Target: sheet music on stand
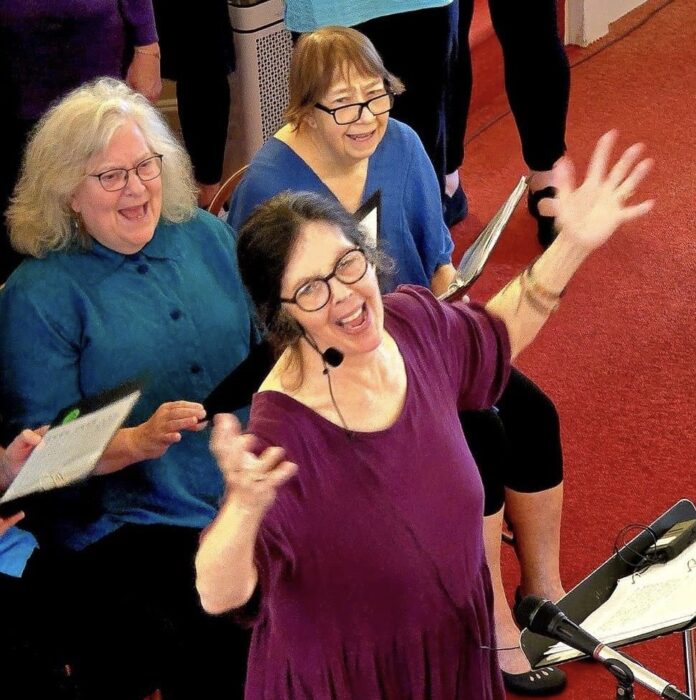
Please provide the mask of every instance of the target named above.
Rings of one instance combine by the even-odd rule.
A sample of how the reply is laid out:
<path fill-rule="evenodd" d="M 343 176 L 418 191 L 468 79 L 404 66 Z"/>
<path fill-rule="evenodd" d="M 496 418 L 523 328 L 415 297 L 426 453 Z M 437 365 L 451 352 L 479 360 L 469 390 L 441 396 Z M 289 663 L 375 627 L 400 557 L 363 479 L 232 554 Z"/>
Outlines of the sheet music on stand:
<path fill-rule="evenodd" d="M 655 564 L 618 580 L 614 591 L 609 598 L 584 620 L 579 622 L 586 631 L 609 645 L 619 645 L 643 636 L 686 623 L 696 618 L 696 541 L 669 562 Z M 579 652 L 562 643 L 557 643 L 547 649 L 543 656 L 544 664 L 554 664 L 582 656 Z"/>
<path fill-rule="evenodd" d="M 454 301 L 463 296 L 480 275 L 511 216 L 527 188 L 527 177 L 522 177 L 507 199 L 472 244 L 465 252 L 457 268 L 457 274 L 445 293 L 439 296 L 440 300 Z"/>
<path fill-rule="evenodd" d="M 633 563 L 636 553 L 644 552 L 676 525 L 696 519 L 696 505 L 687 499 L 681 499 L 646 527 L 569 591 L 557 604 L 568 618 L 614 648 L 677 632 L 684 633 L 685 641 L 692 642 L 690 630 L 696 622 L 696 553 L 693 542 L 677 556 L 665 563 L 639 568 Z M 522 649 L 534 669 L 586 656 L 578 651 L 559 648 L 551 638 L 524 629 L 520 638 Z M 694 670 L 687 663 L 687 675 L 690 679 L 690 688 L 696 687 L 696 680 L 692 680 Z M 684 655 L 690 658 L 690 651 Z"/>

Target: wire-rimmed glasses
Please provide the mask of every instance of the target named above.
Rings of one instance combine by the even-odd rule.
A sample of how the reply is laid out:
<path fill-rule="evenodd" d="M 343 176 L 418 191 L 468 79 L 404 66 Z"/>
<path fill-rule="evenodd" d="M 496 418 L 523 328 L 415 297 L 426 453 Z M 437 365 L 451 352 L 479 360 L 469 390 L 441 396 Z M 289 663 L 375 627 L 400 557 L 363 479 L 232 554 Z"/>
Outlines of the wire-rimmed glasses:
<path fill-rule="evenodd" d="M 332 272 L 327 276 L 314 278 L 303 284 L 296 290 L 291 298 L 280 298 L 281 302 L 296 304 L 302 310 L 308 312 L 316 311 L 324 307 L 331 298 L 331 289 L 328 282 L 334 277 L 343 283 L 348 285 L 355 284 L 365 276 L 368 268 L 368 261 L 364 252 L 360 247 L 348 251 L 338 259 Z"/>
<path fill-rule="evenodd" d="M 394 93 L 390 92 L 386 92 L 363 102 L 350 104 L 334 108 L 329 108 L 319 103 L 315 103 L 315 108 L 319 109 L 331 115 L 338 125 L 347 125 L 358 121 L 362 115 L 363 109 L 367 108 L 373 115 L 377 116 L 388 112 L 392 109 L 394 102 Z"/>
<path fill-rule="evenodd" d="M 97 178 L 104 190 L 111 192 L 123 189 L 127 186 L 129 178 L 130 172 L 135 172 L 142 182 L 153 180 L 160 176 L 162 171 L 162 163 L 163 155 L 159 154 L 155 154 L 141 161 L 135 166 L 129 169 L 123 168 L 110 169 L 97 174 L 89 174 L 89 176 Z"/>

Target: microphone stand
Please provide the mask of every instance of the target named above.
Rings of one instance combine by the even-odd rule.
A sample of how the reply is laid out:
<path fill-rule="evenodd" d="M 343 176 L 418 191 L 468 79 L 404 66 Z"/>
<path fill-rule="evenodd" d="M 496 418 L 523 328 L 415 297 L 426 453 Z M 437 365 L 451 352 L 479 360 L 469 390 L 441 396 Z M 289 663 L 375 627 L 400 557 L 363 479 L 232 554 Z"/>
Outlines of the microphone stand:
<path fill-rule="evenodd" d="M 634 689 L 634 674 L 628 666 L 619 660 L 613 659 L 604 664 L 607 669 L 614 675 L 617 680 L 616 700 L 635 700 Z"/>

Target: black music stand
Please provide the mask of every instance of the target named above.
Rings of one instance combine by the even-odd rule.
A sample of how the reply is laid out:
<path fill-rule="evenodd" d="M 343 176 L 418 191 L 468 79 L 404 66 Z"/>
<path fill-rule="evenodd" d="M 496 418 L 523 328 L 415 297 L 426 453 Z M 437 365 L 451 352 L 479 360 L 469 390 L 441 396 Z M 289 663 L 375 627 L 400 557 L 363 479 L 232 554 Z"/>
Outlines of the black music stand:
<path fill-rule="evenodd" d="M 631 575 L 634 570 L 625 559 L 631 560 L 632 552 L 646 550 L 653 542 L 653 537 L 649 531 L 643 531 L 621 548 L 619 554 L 615 554 L 570 591 L 557 605 L 571 620 L 579 624 L 601 605 L 609 599 L 619 579 Z M 696 617 L 689 622 L 665 627 L 625 640 L 609 644 L 614 648 L 654 638 L 675 632 L 683 632 L 683 637 L 687 691 L 690 697 L 696 699 Z M 656 537 L 660 537 L 676 524 L 696 518 L 696 507 L 690 500 L 682 499 L 673 506 L 650 525 Z M 547 637 L 533 633 L 526 629 L 521 634 L 521 647 L 533 668 L 540 668 L 550 664 L 544 660 L 544 654 L 555 642 Z M 569 661 L 588 657 L 577 651 Z"/>

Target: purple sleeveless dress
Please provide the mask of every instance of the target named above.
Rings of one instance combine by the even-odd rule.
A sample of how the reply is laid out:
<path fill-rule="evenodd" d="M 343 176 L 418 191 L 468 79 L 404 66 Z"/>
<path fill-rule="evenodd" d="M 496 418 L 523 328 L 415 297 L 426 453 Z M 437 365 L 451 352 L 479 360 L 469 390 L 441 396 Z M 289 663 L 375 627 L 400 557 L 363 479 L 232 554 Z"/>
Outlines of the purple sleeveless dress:
<path fill-rule="evenodd" d="M 510 350 L 506 328 L 475 305 L 442 305 L 425 289 L 407 285 L 385 297 L 385 327 L 395 340 L 404 358 L 408 382 L 404 409 L 393 425 L 381 431 L 349 433 L 291 398 L 273 390 L 255 395 L 248 429 L 264 444 L 281 445 L 300 469 L 281 490 L 263 522 L 255 548 L 261 595 L 248 666 L 246 700 L 495 700 L 505 698 L 495 652 L 483 647 L 495 647 L 490 580 L 484 557 L 482 534 L 483 491 L 478 472 L 461 430 L 457 410 L 491 407 L 508 380 Z"/>

